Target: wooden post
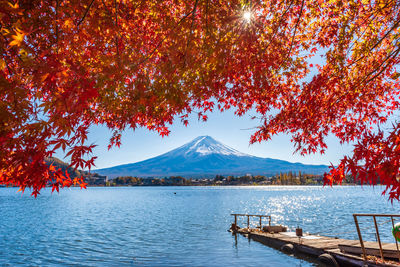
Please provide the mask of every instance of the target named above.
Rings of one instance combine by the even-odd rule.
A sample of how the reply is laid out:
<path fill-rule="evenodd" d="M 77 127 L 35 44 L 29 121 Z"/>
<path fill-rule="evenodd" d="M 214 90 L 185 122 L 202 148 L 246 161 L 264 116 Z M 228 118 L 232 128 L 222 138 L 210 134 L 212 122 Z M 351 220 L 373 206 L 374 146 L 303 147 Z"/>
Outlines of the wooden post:
<path fill-rule="evenodd" d="M 358 235 L 360 243 L 363 253 L 363 257 L 365 261 L 367 260 L 366 253 L 362 237 L 359 226 L 357 218 L 357 215 L 355 214 L 353 214 L 353 216 L 357 230 Z"/>
<path fill-rule="evenodd" d="M 249 229 L 250 228 L 249 225 L 249 215 L 247 215 L 247 228 Z"/>
<path fill-rule="evenodd" d="M 269 217 L 269 226 L 271 226 L 271 216 L 267 216 Z"/>
<path fill-rule="evenodd" d="M 262 216 L 260 216 L 259 220 L 260 226 L 260 230 L 262 230 Z"/>
<path fill-rule="evenodd" d="M 395 237 L 396 246 L 398 254 L 399 262 L 400 260 L 400 253 L 397 239 Z M 391 216 L 392 226 L 394 229 L 394 221 L 393 216 Z"/>
<path fill-rule="evenodd" d="M 237 225 L 237 214 L 234 214 L 234 223 L 236 227 Z"/>
<path fill-rule="evenodd" d="M 380 253 L 382 260 L 383 264 L 384 263 L 384 259 L 382 245 L 380 239 L 380 237 L 378 227 L 376 220 L 376 218 L 374 215 L 373 218 L 374 222 L 377 235 L 378 243 L 379 243 Z"/>

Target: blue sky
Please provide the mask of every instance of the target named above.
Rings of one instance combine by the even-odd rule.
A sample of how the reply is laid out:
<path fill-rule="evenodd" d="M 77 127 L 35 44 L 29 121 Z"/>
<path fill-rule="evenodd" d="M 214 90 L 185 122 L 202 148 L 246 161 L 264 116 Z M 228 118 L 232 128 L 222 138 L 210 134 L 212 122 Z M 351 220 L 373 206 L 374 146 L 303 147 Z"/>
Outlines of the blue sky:
<path fill-rule="evenodd" d="M 135 132 L 131 130 L 125 131 L 122 137 L 122 144 L 120 148 L 113 148 L 108 152 L 107 147 L 111 133 L 107 128 L 98 126 L 92 127 L 89 136 L 89 143 L 94 143 L 98 145 L 94 150 L 94 155 L 98 156 L 95 169 L 136 162 L 144 160 L 161 154 L 167 152 L 188 142 L 199 136 L 208 135 L 230 147 L 251 155 L 286 160 L 292 162 L 300 162 L 308 164 L 337 164 L 342 156 L 350 153 L 353 148 L 349 145 L 341 146 L 338 140 L 333 137 L 327 137 L 328 149 L 324 155 L 317 154 L 304 157 L 299 154 L 293 154 L 294 148 L 289 136 L 283 135 L 275 136 L 272 140 L 258 144 L 249 145 L 250 135 L 255 132 L 254 127 L 258 126 L 259 121 L 251 119 L 251 115 L 246 115 L 242 117 L 235 116 L 232 111 L 227 111 L 222 113 L 218 112 L 210 113 L 208 121 L 202 122 L 197 120 L 197 116 L 193 115 L 187 128 L 183 126 L 178 119 L 170 128 L 171 132 L 169 136 L 163 138 L 156 133 L 143 129 L 137 129 Z M 62 153 L 58 153 L 56 156 L 62 159 L 63 157 Z"/>

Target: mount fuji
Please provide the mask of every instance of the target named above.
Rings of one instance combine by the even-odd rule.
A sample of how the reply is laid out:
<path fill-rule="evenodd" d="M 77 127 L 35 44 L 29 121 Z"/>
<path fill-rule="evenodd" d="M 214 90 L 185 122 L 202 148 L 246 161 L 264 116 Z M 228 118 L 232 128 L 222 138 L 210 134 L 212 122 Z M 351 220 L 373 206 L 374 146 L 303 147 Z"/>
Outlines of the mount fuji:
<path fill-rule="evenodd" d="M 209 136 L 200 136 L 186 144 L 162 155 L 139 162 L 95 170 L 99 174 L 106 175 L 112 178 L 119 176 L 156 177 L 180 176 L 197 178 L 200 177 L 212 177 L 216 175 L 243 175 L 247 174 L 258 175 L 273 175 L 280 172 L 297 171 L 310 174 L 322 174 L 328 170 L 328 166 L 324 165 L 307 165 L 299 163 L 293 163 L 286 161 L 268 158 L 264 158 L 253 156 L 240 152 L 221 143 Z"/>

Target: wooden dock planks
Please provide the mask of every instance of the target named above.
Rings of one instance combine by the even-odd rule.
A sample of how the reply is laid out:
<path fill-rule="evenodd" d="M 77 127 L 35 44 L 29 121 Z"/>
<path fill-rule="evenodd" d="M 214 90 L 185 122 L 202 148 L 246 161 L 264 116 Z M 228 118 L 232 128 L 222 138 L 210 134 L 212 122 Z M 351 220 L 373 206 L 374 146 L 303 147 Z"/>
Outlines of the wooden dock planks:
<path fill-rule="evenodd" d="M 385 258 L 390 258 L 397 259 L 399 258 L 399 254 L 396 248 L 396 245 L 391 243 L 382 243 L 383 254 Z M 362 249 L 360 244 L 359 242 L 356 244 L 351 244 L 353 245 L 345 244 L 339 244 L 339 249 L 343 252 L 353 254 L 362 254 Z M 365 250 L 366 248 L 366 254 L 375 256 L 380 257 L 380 252 L 378 243 L 374 242 L 372 242 L 366 241 L 368 242 L 364 242 Z"/>
<path fill-rule="evenodd" d="M 335 257 L 340 264 L 340 266 L 364 266 L 366 262 L 364 260 L 361 256 L 362 252 L 360 244 L 358 240 L 349 240 L 330 237 L 305 235 L 302 239 L 288 233 L 267 233 L 254 229 L 243 228 L 238 230 L 238 233 L 246 235 L 251 238 L 262 243 L 279 249 L 286 244 L 292 244 L 298 252 L 310 255 L 317 256 L 327 253 Z M 383 256 L 394 259 L 398 258 L 398 253 L 395 244 L 386 243 L 382 243 L 385 255 Z M 366 241 L 364 244 L 369 255 L 373 255 L 379 257 L 379 246 L 377 242 L 372 242 Z M 386 264 L 382 264 L 369 261 L 367 266 L 400 266 L 400 265 Z"/>

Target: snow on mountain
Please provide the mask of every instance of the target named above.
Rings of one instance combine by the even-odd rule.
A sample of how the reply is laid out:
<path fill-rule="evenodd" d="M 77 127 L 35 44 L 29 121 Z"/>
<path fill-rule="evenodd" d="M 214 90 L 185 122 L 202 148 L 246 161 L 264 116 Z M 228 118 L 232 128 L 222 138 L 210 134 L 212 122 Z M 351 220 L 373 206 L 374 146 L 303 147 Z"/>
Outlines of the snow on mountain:
<path fill-rule="evenodd" d="M 192 153 L 197 153 L 203 156 L 211 154 L 233 155 L 236 156 L 250 156 L 250 155 L 243 153 L 240 152 L 221 143 L 209 136 L 201 136 L 188 143 L 181 147 L 181 148 L 185 150 L 185 154 L 188 155 Z"/>
<path fill-rule="evenodd" d="M 293 163 L 281 160 L 257 157 L 246 154 L 238 151 L 217 141 L 209 136 L 199 136 L 190 142 L 182 146 L 156 157 L 135 163 L 127 164 L 104 169 L 95 170 L 98 174 L 107 175 L 111 177 L 124 176 L 155 177 L 179 176 L 192 177 L 211 177 L 218 174 L 223 175 L 240 175 L 249 174 L 272 175 L 280 172 L 295 171 L 300 171 L 308 173 L 315 173 L 319 174 L 327 171 L 328 167 L 324 165 L 306 165 L 299 163 Z"/>

